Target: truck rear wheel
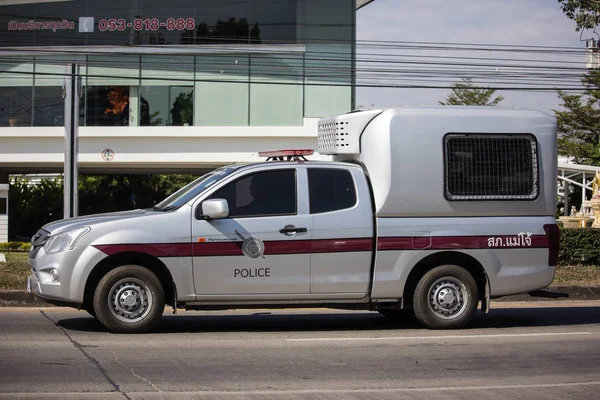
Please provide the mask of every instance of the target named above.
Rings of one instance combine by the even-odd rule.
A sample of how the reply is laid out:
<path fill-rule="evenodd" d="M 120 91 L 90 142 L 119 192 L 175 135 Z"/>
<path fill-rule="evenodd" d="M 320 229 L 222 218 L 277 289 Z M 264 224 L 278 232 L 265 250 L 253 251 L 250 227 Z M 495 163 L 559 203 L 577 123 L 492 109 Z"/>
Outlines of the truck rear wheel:
<path fill-rule="evenodd" d="M 93 301 L 94 308 L 97 319 L 111 332 L 128 333 L 144 332 L 150 330 L 158 321 L 161 317 L 164 309 L 165 301 L 164 291 L 160 281 L 154 273 L 148 269 L 137 265 L 128 265 L 118 267 L 110 271 L 101 279 L 96 288 Z"/>
<path fill-rule="evenodd" d="M 470 273 L 460 266 L 452 265 L 442 265 L 429 271 L 418 281 L 413 297 L 413 309 L 418 320 L 426 327 L 430 329 L 453 329 L 465 327 L 472 319 L 476 311 L 479 296 L 476 282 Z"/>

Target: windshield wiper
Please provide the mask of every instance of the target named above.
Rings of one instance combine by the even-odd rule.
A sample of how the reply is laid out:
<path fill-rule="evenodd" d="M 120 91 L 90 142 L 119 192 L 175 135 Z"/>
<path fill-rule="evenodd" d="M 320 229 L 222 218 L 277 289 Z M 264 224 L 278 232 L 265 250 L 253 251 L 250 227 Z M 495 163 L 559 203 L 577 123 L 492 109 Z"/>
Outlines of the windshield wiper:
<path fill-rule="evenodd" d="M 179 206 L 175 205 L 171 205 L 163 207 L 154 206 L 153 205 L 152 210 L 164 212 L 173 210 L 179 208 Z"/>

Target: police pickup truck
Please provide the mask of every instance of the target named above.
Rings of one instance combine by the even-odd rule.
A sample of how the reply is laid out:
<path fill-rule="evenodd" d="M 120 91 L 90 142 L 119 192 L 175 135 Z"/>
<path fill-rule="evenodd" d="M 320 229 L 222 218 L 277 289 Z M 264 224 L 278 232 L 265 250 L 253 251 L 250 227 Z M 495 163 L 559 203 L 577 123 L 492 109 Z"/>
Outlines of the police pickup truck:
<path fill-rule="evenodd" d="M 559 232 L 555 218 L 557 191 L 557 141 L 555 117 L 538 111 L 479 107 L 425 107 L 359 111 L 318 120 L 318 151 L 326 161 L 310 161 L 311 150 L 289 150 L 260 153 L 266 161 L 220 167 L 185 186 L 152 208 L 66 219 L 47 224 L 32 238 L 28 290 L 51 303 L 86 310 L 112 332 L 148 332 L 159 321 L 167 304 L 175 310 L 216 310 L 240 308 L 319 307 L 372 310 L 393 318 L 415 316 L 427 329 L 465 328 L 478 309 L 488 312 L 490 299 L 506 295 L 531 292 L 551 284 L 558 258 Z"/>

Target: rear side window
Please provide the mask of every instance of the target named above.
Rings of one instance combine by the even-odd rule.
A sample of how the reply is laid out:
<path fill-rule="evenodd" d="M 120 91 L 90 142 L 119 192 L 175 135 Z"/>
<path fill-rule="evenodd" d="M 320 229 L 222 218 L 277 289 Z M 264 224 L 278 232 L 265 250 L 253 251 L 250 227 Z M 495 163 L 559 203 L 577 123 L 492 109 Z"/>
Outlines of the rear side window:
<path fill-rule="evenodd" d="M 348 170 L 338 169 L 314 168 L 309 168 L 308 171 L 310 204 L 310 214 L 329 212 L 346 209 L 352 207 L 356 204 L 357 200 L 356 192 L 353 178 L 351 174 Z"/>
<path fill-rule="evenodd" d="M 530 135 L 502 135 L 448 134 L 445 138 L 445 174 L 446 196 L 448 200 L 532 200 L 537 198 L 539 190 L 537 144 L 534 137 Z"/>

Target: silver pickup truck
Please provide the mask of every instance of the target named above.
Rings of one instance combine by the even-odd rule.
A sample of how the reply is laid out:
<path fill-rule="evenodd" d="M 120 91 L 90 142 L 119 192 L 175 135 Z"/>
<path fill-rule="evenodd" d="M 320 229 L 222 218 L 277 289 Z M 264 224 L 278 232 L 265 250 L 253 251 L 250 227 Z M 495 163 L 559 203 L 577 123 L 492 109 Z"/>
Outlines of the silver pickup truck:
<path fill-rule="evenodd" d="M 224 166 L 192 182 L 151 209 L 87 216 L 57 221 L 42 227 L 32 239 L 28 290 L 52 303 L 86 310 L 112 332 L 140 332 L 150 330 L 161 317 L 167 304 L 175 309 L 218 310 L 232 308 L 317 307 L 374 310 L 394 319 L 413 314 L 426 328 L 441 329 L 465 327 L 480 307 L 486 313 L 492 298 L 542 289 L 552 282 L 558 257 L 559 233 L 555 218 L 557 185 L 556 121 L 553 116 L 536 111 L 479 107 L 434 107 L 360 111 L 319 120 L 318 153 L 332 157 L 330 161 L 310 161 L 311 150 L 290 150 L 261 153 L 265 161 Z"/>

